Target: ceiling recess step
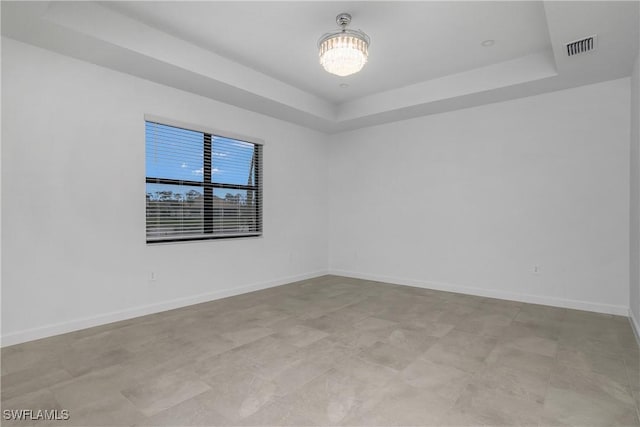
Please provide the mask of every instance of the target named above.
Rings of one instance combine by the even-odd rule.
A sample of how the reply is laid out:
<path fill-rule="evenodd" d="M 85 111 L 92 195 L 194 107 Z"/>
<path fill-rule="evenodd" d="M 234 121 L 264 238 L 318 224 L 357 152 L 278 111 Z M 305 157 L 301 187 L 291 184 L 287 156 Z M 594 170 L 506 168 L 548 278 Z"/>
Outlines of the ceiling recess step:
<path fill-rule="evenodd" d="M 597 35 L 593 35 L 588 37 L 587 37 L 574 41 L 565 44 L 566 46 L 566 52 L 569 57 L 576 55 L 586 53 L 595 50 L 596 46 L 597 39 Z"/>

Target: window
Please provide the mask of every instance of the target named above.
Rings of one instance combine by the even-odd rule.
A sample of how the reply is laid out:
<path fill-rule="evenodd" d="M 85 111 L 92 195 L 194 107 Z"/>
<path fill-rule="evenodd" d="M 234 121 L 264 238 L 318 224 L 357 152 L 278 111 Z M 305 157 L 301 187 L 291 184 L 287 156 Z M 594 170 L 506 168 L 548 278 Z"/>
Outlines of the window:
<path fill-rule="evenodd" d="M 195 130 L 190 126 L 173 126 L 154 120 L 146 119 L 146 238 L 148 243 L 254 236 L 262 234 L 262 144 L 219 135 L 215 132 Z"/>

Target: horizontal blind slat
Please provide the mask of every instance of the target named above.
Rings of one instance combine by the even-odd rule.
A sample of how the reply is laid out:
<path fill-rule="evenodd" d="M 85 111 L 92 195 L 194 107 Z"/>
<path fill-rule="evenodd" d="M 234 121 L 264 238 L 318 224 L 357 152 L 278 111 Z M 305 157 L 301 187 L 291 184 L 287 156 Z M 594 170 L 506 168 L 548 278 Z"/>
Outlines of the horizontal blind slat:
<path fill-rule="evenodd" d="M 249 236 L 260 235 L 262 230 L 262 145 L 244 141 L 171 126 L 146 121 L 146 143 L 147 179 L 146 200 L 147 242 L 156 242 L 195 239 L 199 238 Z M 212 180 L 205 182 L 210 175 Z"/>

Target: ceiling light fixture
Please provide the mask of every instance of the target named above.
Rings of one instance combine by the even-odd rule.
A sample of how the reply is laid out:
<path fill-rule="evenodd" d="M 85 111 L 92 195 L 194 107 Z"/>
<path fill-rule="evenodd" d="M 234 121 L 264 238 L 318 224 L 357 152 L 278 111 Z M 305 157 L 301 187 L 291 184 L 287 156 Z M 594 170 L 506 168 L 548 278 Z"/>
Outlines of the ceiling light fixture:
<path fill-rule="evenodd" d="M 351 21 L 351 15 L 347 13 L 341 13 L 336 17 L 336 21 L 340 29 L 333 32 L 324 34 L 318 41 L 319 57 L 320 63 L 326 71 L 332 74 L 340 76 L 347 76 L 359 72 L 367 62 L 368 58 L 368 48 L 370 43 L 370 39 L 363 31 L 347 29 L 346 27 Z"/>

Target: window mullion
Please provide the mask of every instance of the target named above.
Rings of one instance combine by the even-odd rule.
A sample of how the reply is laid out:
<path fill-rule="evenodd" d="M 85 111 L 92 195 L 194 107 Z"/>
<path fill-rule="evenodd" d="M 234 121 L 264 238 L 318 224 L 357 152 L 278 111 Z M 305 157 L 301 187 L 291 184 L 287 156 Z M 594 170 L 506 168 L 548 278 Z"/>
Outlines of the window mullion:
<path fill-rule="evenodd" d="M 211 135 L 204 133 L 203 155 L 204 163 L 203 168 L 204 194 L 204 234 L 213 234 L 213 188 L 210 184 L 212 180 L 212 140 Z"/>

